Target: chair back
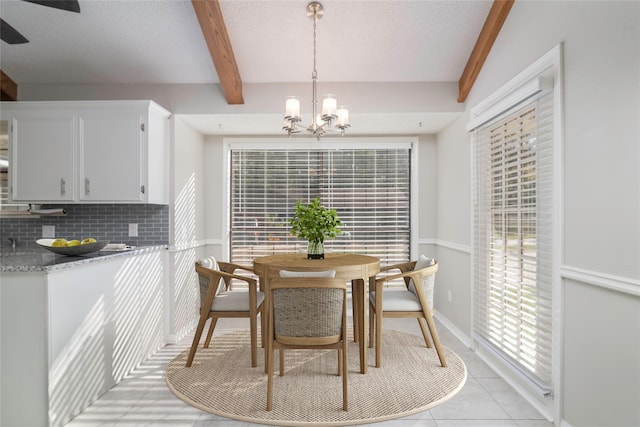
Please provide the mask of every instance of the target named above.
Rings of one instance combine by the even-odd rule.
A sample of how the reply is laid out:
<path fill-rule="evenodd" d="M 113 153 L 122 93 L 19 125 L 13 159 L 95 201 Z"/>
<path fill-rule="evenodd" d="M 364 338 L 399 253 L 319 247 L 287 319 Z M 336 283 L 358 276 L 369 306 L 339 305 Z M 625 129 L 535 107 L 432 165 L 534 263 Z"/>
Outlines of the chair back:
<path fill-rule="evenodd" d="M 220 280 L 224 278 L 219 269 L 214 257 L 213 264 L 208 264 L 203 260 L 195 261 L 195 270 L 198 275 L 200 296 L 200 305 L 205 304 L 207 294 L 210 288 L 214 288 L 214 296 L 216 296 L 222 292 L 229 289 L 229 284 L 227 280 Z M 203 264 L 212 266 L 206 268 Z"/>
<path fill-rule="evenodd" d="M 438 261 L 429 259 L 431 260 L 424 262 L 418 261 L 414 264 L 414 268 L 405 278 L 408 282 L 407 289 L 420 298 L 420 293 L 422 289 L 431 310 L 433 310 L 434 289 L 435 281 L 435 275 L 438 270 Z"/>
<path fill-rule="evenodd" d="M 346 338 L 346 284 L 344 279 L 337 279 L 329 277 L 289 277 L 285 278 L 275 278 L 270 282 L 272 303 L 272 322 L 274 340 L 289 345 L 321 345 L 339 342 Z"/>

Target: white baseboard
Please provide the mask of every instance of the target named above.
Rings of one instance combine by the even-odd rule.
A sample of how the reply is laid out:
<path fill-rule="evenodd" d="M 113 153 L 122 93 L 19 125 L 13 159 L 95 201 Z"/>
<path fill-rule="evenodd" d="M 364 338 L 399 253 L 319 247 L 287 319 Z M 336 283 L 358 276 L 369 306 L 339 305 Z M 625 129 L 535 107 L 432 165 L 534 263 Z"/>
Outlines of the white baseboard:
<path fill-rule="evenodd" d="M 470 337 L 465 334 L 462 330 L 457 327 L 446 317 L 436 310 L 435 313 L 435 318 L 441 323 L 459 340 L 468 348 L 472 348 L 472 341 Z"/>

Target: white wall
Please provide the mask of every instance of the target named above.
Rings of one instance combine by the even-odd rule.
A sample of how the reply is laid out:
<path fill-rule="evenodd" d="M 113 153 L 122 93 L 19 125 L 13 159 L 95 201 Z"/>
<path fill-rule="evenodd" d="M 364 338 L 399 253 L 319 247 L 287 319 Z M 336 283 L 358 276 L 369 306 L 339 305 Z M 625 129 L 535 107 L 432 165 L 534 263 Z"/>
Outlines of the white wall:
<path fill-rule="evenodd" d="M 165 304 L 169 307 L 167 322 L 165 326 L 167 342 L 175 342 L 191 330 L 197 318 L 197 308 L 199 304 L 199 297 L 194 265 L 195 260 L 201 258 L 206 252 L 203 247 L 206 237 L 206 194 L 208 190 L 205 179 L 206 173 L 206 161 L 203 136 L 177 116 L 172 116 L 173 134 L 170 152 L 171 164 L 170 205 L 170 221 L 169 280 L 167 284 Z"/>
<path fill-rule="evenodd" d="M 226 225 L 227 189 L 225 188 L 226 180 L 225 175 L 227 159 L 224 152 L 223 137 L 209 136 L 206 138 L 205 153 L 207 166 L 205 176 L 207 192 L 206 195 L 206 233 L 207 241 L 216 256 L 222 259 L 229 261 L 227 246 L 228 233 Z"/>
<path fill-rule="evenodd" d="M 413 195 L 418 197 L 418 219 L 418 236 L 421 252 L 428 256 L 428 252 L 422 252 L 423 246 L 427 245 L 431 247 L 428 251 L 433 251 L 437 230 L 437 142 L 434 135 L 420 135 L 418 141 L 418 155 L 417 164 L 412 167 L 417 167 L 418 175 L 417 189 L 414 185 L 413 191 Z"/>
<path fill-rule="evenodd" d="M 560 402 L 559 413 L 566 426 L 625 426 L 640 425 L 640 215 L 640 2 L 595 1 L 591 2 L 534 2 L 520 1 L 515 3 L 467 101 L 467 111 L 560 42 L 564 47 L 564 140 L 561 176 L 563 181 L 560 282 L 561 311 L 556 319 L 562 326 L 559 347 L 562 372 L 556 398 Z M 470 244 L 470 204 L 469 146 L 463 117 L 438 136 L 438 240 L 466 246 Z M 468 316 L 470 309 L 470 298 L 456 299 L 456 292 L 470 292 L 470 277 L 467 283 L 455 283 L 454 302 L 451 308 L 445 304 L 438 309 L 466 334 L 471 332 Z M 470 263 L 470 257 L 438 248 L 440 263 Z M 459 171 L 466 180 L 457 180 L 451 171 Z"/>
<path fill-rule="evenodd" d="M 437 161 L 438 169 L 437 183 L 438 187 L 436 204 L 437 208 L 437 239 L 438 245 L 437 254 L 440 266 L 438 275 L 434 306 L 438 312 L 461 331 L 463 341 L 468 342 L 471 335 L 470 247 L 471 241 L 470 226 L 471 222 L 470 191 L 471 170 L 470 163 L 469 137 L 465 129 L 467 115 L 463 115 L 438 135 Z M 451 292 L 451 301 L 447 298 Z"/>

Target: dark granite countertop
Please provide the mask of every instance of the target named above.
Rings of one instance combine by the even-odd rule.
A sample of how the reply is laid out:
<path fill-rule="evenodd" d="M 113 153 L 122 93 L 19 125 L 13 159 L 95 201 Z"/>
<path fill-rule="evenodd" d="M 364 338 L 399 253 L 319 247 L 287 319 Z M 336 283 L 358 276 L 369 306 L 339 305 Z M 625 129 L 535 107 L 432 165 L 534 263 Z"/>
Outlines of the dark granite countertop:
<path fill-rule="evenodd" d="M 0 250 L 0 272 L 49 272 L 63 269 L 72 268 L 78 265 L 99 262 L 115 257 L 125 256 L 167 249 L 167 245 L 141 246 L 125 250 L 109 251 L 104 250 L 80 256 L 71 256 L 59 255 L 46 250 L 35 244 L 31 245 L 15 247 L 15 250 L 10 247 L 2 247 Z"/>

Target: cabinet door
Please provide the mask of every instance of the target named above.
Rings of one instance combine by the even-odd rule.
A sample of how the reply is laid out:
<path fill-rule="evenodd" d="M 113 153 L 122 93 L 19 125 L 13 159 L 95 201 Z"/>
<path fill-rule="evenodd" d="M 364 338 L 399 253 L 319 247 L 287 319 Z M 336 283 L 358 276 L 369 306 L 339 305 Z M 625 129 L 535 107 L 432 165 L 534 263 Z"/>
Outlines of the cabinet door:
<path fill-rule="evenodd" d="M 11 158 L 10 165 L 11 183 L 12 189 L 11 194 L 13 201 L 63 201 L 74 200 L 74 146 L 75 142 L 74 121 L 73 117 L 55 118 L 45 116 L 41 117 L 15 118 L 12 120 L 10 144 Z"/>
<path fill-rule="evenodd" d="M 100 117 L 82 115 L 80 119 L 80 200 L 88 201 L 138 202 L 143 200 L 142 163 L 142 139 L 143 135 L 141 129 L 143 118 L 137 114 L 116 114 L 105 113 Z"/>

